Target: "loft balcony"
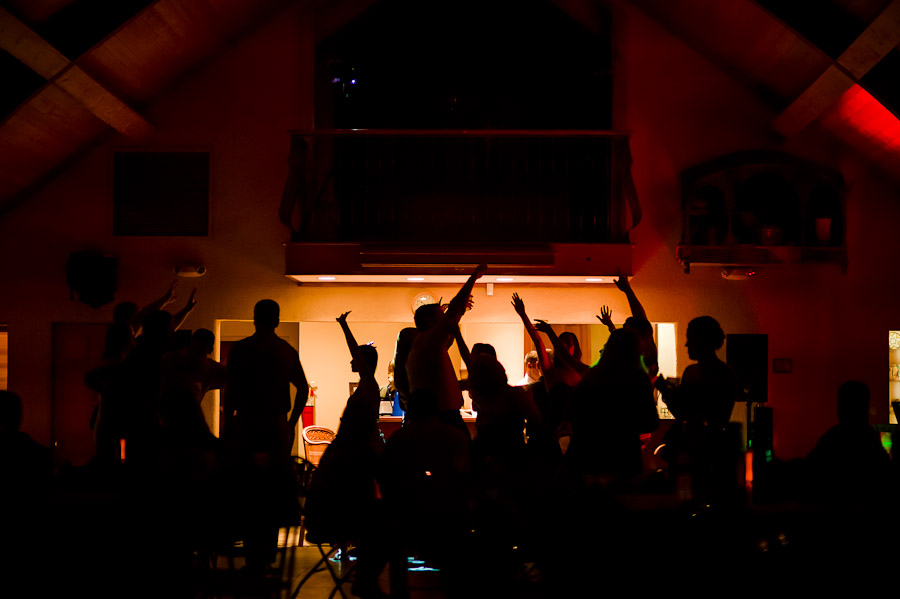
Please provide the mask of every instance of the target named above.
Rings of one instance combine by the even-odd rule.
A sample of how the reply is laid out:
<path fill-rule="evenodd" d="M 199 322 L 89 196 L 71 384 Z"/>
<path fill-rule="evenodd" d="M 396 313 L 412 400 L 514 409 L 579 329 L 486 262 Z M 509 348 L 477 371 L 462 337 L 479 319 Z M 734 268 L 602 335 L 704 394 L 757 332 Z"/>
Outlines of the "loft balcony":
<path fill-rule="evenodd" d="M 627 134 L 610 131 L 536 130 L 310 130 L 291 132 L 291 170 L 281 208 L 281 220 L 292 229 L 291 242 L 305 256 L 327 248 L 345 258 L 348 246 L 361 255 L 344 264 L 345 272 L 376 268 L 387 274 L 391 264 L 421 272 L 450 274 L 476 263 L 478 255 L 488 256 L 520 274 L 565 275 L 614 275 L 616 267 L 629 274 L 631 267 L 628 233 L 641 217 L 631 178 Z M 394 257 L 376 267 L 364 255 L 380 253 Z M 541 264 L 520 264 L 525 255 Z M 298 275 L 296 264 L 288 267 L 288 274 Z M 608 261 L 600 257 L 607 252 L 615 254 Z"/>

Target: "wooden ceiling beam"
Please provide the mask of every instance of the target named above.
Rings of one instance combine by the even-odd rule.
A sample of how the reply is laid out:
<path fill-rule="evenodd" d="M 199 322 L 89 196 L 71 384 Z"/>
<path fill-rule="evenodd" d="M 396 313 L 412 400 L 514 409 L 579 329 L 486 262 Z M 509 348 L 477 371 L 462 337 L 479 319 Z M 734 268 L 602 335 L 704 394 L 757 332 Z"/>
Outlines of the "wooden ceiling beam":
<path fill-rule="evenodd" d="M 892 50 L 900 44 L 900 0 L 893 0 L 833 64 L 829 67 L 775 119 L 774 128 L 784 136 L 789 137 L 799 132 L 820 116 L 833 105 L 855 84 Z"/>
<path fill-rule="evenodd" d="M 900 0 L 894 0 L 881 13 L 836 61 L 855 78 L 860 79 L 867 73 L 891 51 L 900 44 Z"/>
<path fill-rule="evenodd" d="M 856 82 L 841 69 L 832 65 L 781 113 L 776 118 L 773 124 L 775 130 L 785 137 L 790 137 L 802 130 L 820 116 L 843 96 Z"/>
<path fill-rule="evenodd" d="M 46 79 L 50 79 L 69 65 L 71 61 L 13 15 L 4 9 L 0 7 L 0 47 L 24 64 Z"/>
<path fill-rule="evenodd" d="M 6 10 L 0 8 L 0 47 L 53 84 L 55 84 L 77 100 L 98 118 L 119 132 L 129 136 L 139 138 L 149 135 L 155 128 L 138 113 L 104 87 L 40 36 Z"/>
<path fill-rule="evenodd" d="M 24 21 L 33 25 L 43 23 L 53 16 L 68 5 L 73 3 L 76 0 L 5 0 L 3 3 L 6 8 L 11 9 L 13 13 L 18 15 Z"/>
<path fill-rule="evenodd" d="M 119 132 L 130 137 L 140 139 L 148 136 L 153 133 L 154 127 L 144 118 L 124 102 L 107 90 L 77 65 L 73 64 L 69 68 L 58 75 L 53 82 L 76 99 L 98 118 Z"/>

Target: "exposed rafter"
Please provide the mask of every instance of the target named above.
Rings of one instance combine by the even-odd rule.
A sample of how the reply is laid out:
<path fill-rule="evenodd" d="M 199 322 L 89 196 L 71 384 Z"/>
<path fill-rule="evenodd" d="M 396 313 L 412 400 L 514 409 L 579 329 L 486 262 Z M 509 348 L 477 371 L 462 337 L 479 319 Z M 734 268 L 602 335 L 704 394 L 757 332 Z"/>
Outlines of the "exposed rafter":
<path fill-rule="evenodd" d="M 894 0 L 882 12 L 829 68 L 784 110 L 777 118 L 774 124 L 776 130 L 788 137 L 798 133 L 840 100 L 843 95 L 891 51 L 900 44 L 900 0 Z"/>
<path fill-rule="evenodd" d="M 57 85 L 78 101 L 93 114 L 111 127 L 127 136 L 141 138 L 153 132 L 153 126 L 134 110 L 102 86 L 76 64 L 70 61 L 50 44 L 7 11 L 0 7 L 0 47 L 53 84 Z"/>
<path fill-rule="evenodd" d="M 855 32 L 845 50 L 837 49 L 837 58 L 833 59 L 794 27 L 763 6 L 779 4 L 760 0 L 729 0 L 723 3 L 704 0 L 605 0 L 630 4 L 640 9 L 725 71 L 749 86 L 776 111 L 773 128 L 789 138 L 812 125 L 854 150 L 895 179 L 900 177 L 900 120 L 883 103 L 890 98 L 877 99 L 877 91 L 868 92 L 864 86 L 874 84 L 873 74 L 882 85 L 889 85 L 888 74 L 877 71 L 897 62 L 893 55 L 900 51 L 900 0 L 822 0 L 822 6 L 836 4 L 848 17 L 847 29 Z M 809 2 L 806 16 L 812 21 L 818 18 L 815 2 Z"/>
<path fill-rule="evenodd" d="M 150 105 L 170 88 L 189 70 L 217 52 L 226 50 L 230 42 L 274 16 L 275 12 L 299 0 L 158 0 L 143 3 L 144 8 L 103 33 L 104 37 L 72 61 L 59 50 L 64 50 L 37 32 L 42 20 L 51 17 L 69 0 L 13 0 L 1 3 L 7 10 L 0 17 L 0 47 L 48 80 L 0 122 L 0 215 L 20 204 L 69 163 L 104 136 L 117 131 L 139 140 L 154 129 L 135 109 Z M 36 10 L 23 10 L 23 2 Z"/>
<path fill-rule="evenodd" d="M 776 131 L 787 137 L 791 137 L 805 128 L 832 106 L 856 83 L 844 70 L 832 65 L 816 80 L 776 118 L 773 125 Z"/>

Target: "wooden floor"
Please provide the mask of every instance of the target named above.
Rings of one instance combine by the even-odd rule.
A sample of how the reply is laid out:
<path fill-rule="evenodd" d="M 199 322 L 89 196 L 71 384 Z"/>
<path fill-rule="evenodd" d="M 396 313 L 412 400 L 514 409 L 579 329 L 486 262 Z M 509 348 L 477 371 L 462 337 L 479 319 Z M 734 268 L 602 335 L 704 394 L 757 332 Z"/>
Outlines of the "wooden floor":
<path fill-rule="evenodd" d="M 289 557 L 282 571 L 282 585 L 271 581 L 264 588 L 271 589 L 264 596 L 290 598 L 296 591 L 298 599 L 327 599 L 342 596 L 335 591 L 335 582 L 328 570 L 321 564 L 321 554 L 317 546 L 305 545 L 290 547 L 283 553 Z M 255 584 L 253 590 L 242 590 L 240 573 L 244 567 L 243 560 L 238 557 L 230 567 L 224 558 L 219 558 L 218 569 L 221 573 L 232 571 L 239 576 L 227 577 L 206 589 L 201 586 L 198 596 L 224 597 L 241 596 L 258 597 Z M 410 599 L 443 599 L 447 596 L 442 587 L 439 573 L 416 563 L 410 563 L 409 579 Z M 339 577 L 355 566 L 355 557 L 341 560 L 339 555 L 332 555 L 328 560 Z M 390 589 L 387 567 L 380 578 L 380 587 L 387 594 Z M 356 597 L 351 592 L 352 581 L 348 580 L 341 586 L 347 597 Z M 277 577 L 278 571 L 271 573 L 270 578 Z M 303 580 L 314 569 L 313 573 Z M 302 586 L 297 590 L 302 581 Z"/>
<path fill-rule="evenodd" d="M 424 572 L 414 571 L 409 573 L 411 599 L 443 599 L 447 595 L 443 592 L 438 572 Z M 322 570 L 312 575 L 303 585 L 297 597 L 303 599 L 327 599 L 334 588 L 334 583 L 327 570 Z M 294 563 L 293 579 L 290 587 L 292 592 L 306 573 L 315 566 L 321 556 L 316 546 L 305 546 L 296 548 Z M 386 593 L 390 589 L 388 573 L 386 568 L 380 580 L 381 587 Z M 348 563 L 332 558 L 330 563 L 338 569 L 339 576 L 342 570 L 347 567 Z M 348 597 L 354 596 L 350 593 L 351 585 L 348 581 L 343 588 Z M 335 597 L 341 597 L 338 593 Z"/>

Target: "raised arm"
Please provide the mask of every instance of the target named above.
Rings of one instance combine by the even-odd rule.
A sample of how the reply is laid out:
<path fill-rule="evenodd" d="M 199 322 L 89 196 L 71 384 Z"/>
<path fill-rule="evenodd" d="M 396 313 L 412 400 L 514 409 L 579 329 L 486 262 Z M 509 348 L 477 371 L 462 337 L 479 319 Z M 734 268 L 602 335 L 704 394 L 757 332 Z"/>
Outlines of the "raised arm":
<path fill-rule="evenodd" d="M 618 277 L 614 282 L 617 288 L 625 294 L 628 300 L 630 309 L 633 317 L 648 320 L 645 310 L 637 298 L 626 276 L 624 276 L 619 273 Z"/>
<path fill-rule="evenodd" d="M 543 320 L 535 319 L 536 324 L 535 326 L 537 330 L 546 334 L 550 340 L 554 351 L 554 355 L 559 355 L 561 360 L 574 371 L 580 374 L 584 366 L 570 354 L 568 350 L 561 342 L 549 323 Z"/>
<path fill-rule="evenodd" d="M 335 319 L 340 325 L 344 334 L 352 359 L 355 361 L 357 370 L 362 374 L 373 374 L 373 370 L 363 356 L 359 353 L 359 345 L 355 339 L 346 320 L 351 311 L 346 311 Z"/>
<path fill-rule="evenodd" d="M 487 265 L 481 263 L 473 272 L 459 291 L 450 302 L 445 313 L 445 321 L 449 322 L 458 323 L 465 311 L 475 283 L 487 270 Z"/>
<path fill-rule="evenodd" d="M 193 310 L 197 303 L 195 298 L 196 294 L 196 287 L 192 292 L 184 308 L 173 316 L 173 329 L 178 330 L 192 310 Z"/>
<path fill-rule="evenodd" d="M 468 370 L 471 370 L 471 354 L 467 345 L 462 337 L 460 329 L 459 329 L 458 325 L 454 327 L 453 334 L 454 340 L 456 341 L 458 350 L 462 359 Z"/>
<path fill-rule="evenodd" d="M 535 347 L 539 357 L 542 373 L 551 368 L 552 364 L 547 352 L 543 340 L 538 333 L 533 324 L 526 314 L 524 303 L 517 293 L 513 293 L 511 302 L 516 312 L 520 317 Z"/>
<path fill-rule="evenodd" d="M 356 358 L 358 353 L 358 345 L 348 325 L 346 320 L 351 311 L 346 311 L 336 318 L 336 320 L 340 325 L 345 337 L 346 342 L 352 358 Z"/>
<path fill-rule="evenodd" d="M 163 309 L 165 306 L 174 301 L 175 297 L 174 293 L 178 280 L 176 278 L 171 284 L 167 291 L 160 297 L 150 302 L 139 311 L 131 324 L 134 331 L 135 335 L 140 335 L 143 323 L 147 315 L 153 312 Z"/>
<path fill-rule="evenodd" d="M 607 305 L 603 305 L 601 309 L 601 314 L 596 317 L 605 325 L 606 325 L 610 333 L 611 333 L 617 329 L 611 318 L 611 311 Z"/>

